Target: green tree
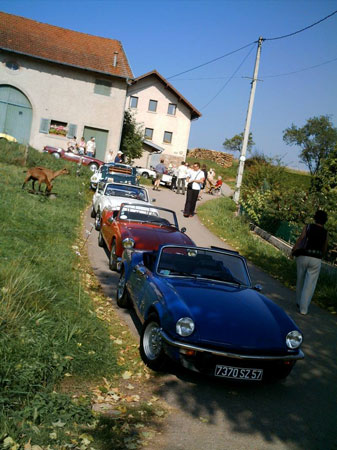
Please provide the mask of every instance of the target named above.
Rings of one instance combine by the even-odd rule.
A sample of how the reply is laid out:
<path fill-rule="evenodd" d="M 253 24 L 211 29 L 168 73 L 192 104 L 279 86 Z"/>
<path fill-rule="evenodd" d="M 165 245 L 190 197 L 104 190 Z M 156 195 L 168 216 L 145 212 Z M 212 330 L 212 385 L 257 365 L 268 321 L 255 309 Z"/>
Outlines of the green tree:
<path fill-rule="evenodd" d="M 305 163 L 309 170 L 311 175 L 316 175 L 320 170 L 322 163 L 334 148 L 337 143 L 337 128 L 334 128 L 329 116 L 323 116 L 309 118 L 304 126 L 300 128 L 296 127 L 294 124 L 283 132 L 283 140 L 289 145 L 298 145 L 302 150 L 300 154 L 300 159 Z"/>
<path fill-rule="evenodd" d="M 122 133 L 120 149 L 124 154 L 126 158 L 126 162 L 130 163 L 134 159 L 142 157 L 144 133 L 142 126 L 136 122 L 135 118 L 130 111 L 125 111 L 124 116 Z"/>
<path fill-rule="evenodd" d="M 241 152 L 241 149 L 243 141 L 243 132 L 241 133 L 236 135 L 229 139 L 226 139 L 223 144 L 224 148 L 230 151 L 236 152 L 235 151 Z M 255 144 L 253 140 L 252 134 L 250 131 L 249 135 L 247 147 L 248 152 L 251 152 L 252 148 Z"/>

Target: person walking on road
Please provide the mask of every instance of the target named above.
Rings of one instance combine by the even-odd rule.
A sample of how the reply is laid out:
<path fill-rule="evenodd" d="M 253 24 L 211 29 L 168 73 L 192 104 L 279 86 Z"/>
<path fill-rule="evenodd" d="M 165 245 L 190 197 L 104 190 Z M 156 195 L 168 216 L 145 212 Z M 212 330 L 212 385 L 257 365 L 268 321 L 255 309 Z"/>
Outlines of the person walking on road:
<path fill-rule="evenodd" d="M 156 177 L 156 181 L 155 179 L 153 190 L 155 190 L 159 191 L 160 180 L 161 180 L 163 175 L 166 171 L 167 170 L 164 164 L 164 159 L 161 159 L 159 165 L 158 163 L 155 167 Z"/>
<path fill-rule="evenodd" d="M 327 231 L 324 227 L 328 217 L 326 212 L 321 210 L 317 210 L 314 216 L 315 223 L 307 225 L 303 229 L 292 250 L 292 254 L 296 259 L 297 273 L 296 296 L 297 307 L 302 315 L 308 314 L 308 309 L 316 287 L 321 267 L 321 262 L 323 255 L 327 252 L 328 236 Z"/>
<path fill-rule="evenodd" d="M 177 170 L 177 187 L 176 194 L 179 194 L 181 190 L 181 194 L 185 195 L 185 188 L 186 180 L 188 173 L 188 168 L 185 163 L 186 162 L 182 161 Z"/>
<path fill-rule="evenodd" d="M 205 180 L 204 173 L 200 168 L 200 164 L 196 161 L 193 165 L 192 170 L 189 174 L 187 178 L 188 185 L 187 186 L 187 193 L 185 206 L 183 215 L 186 217 L 193 217 L 195 209 L 196 204 L 200 190 Z"/>

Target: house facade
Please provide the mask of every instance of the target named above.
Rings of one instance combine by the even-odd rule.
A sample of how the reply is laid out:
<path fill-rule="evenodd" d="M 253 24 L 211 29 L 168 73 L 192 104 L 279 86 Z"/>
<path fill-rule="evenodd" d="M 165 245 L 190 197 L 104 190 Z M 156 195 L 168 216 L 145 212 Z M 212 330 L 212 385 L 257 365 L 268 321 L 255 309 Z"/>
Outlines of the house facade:
<path fill-rule="evenodd" d="M 160 158 L 163 158 L 166 164 L 171 163 L 176 165 L 186 158 L 191 124 L 191 121 L 197 119 L 201 116 L 200 112 L 192 105 L 161 75 L 156 70 L 150 72 L 134 79 L 128 89 L 126 101 L 126 108 L 132 112 L 137 122 L 143 125 L 145 136 L 143 148 L 143 157 L 135 161 L 136 165 L 147 167 L 154 166 L 158 163 Z"/>
<path fill-rule="evenodd" d="M 70 138 L 84 136 L 87 142 L 92 136 L 96 139 L 96 157 L 104 161 L 110 161 L 119 148 L 128 84 L 133 75 L 121 43 L 118 41 L 85 34 L 45 24 L 10 14 L 0 13 L 0 133 L 6 133 L 16 137 L 19 142 L 28 143 L 41 151 L 45 145 L 66 148 Z"/>

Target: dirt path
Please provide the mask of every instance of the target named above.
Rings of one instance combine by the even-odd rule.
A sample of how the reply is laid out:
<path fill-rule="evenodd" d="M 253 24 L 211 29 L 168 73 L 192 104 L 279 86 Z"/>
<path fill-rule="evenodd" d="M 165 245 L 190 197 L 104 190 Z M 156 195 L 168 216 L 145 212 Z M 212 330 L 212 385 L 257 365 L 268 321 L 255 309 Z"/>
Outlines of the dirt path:
<path fill-rule="evenodd" d="M 158 386 L 153 394 L 161 397 L 170 405 L 172 412 L 167 418 L 164 428 L 147 450 L 215 450 L 232 449 L 267 450 L 306 449 L 337 450 L 337 410 L 336 406 L 337 392 L 337 366 L 336 351 L 337 335 L 336 318 L 315 305 L 311 306 L 310 315 L 302 316 L 296 313 L 294 292 L 288 289 L 256 267 L 250 265 L 253 282 L 263 285 L 263 293 L 271 298 L 291 315 L 303 331 L 305 339 L 303 349 L 306 355 L 305 360 L 298 362 L 292 373 L 285 382 L 274 384 L 245 385 L 204 378 L 192 373 L 182 372 L 158 376 Z M 230 248 L 227 244 L 216 237 L 201 224 L 196 216 L 192 218 L 184 218 L 182 214 L 185 198 L 163 187 L 160 192 L 149 191 L 158 206 L 167 207 L 176 211 L 180 227 L 186 226 L 188 235 L 200 246 L 208 246 L 213 245 Z M 88 253 L 95 273 L 102 285 L 104 292 L 114 300 L 118 275 L 109 271 L 107 255 L 97 244 L 97 232 L 93 231 L 88 240 Z M 137 338 L 139 337 L 135 323 L 128 312 L 119 309 L 121 315 Z M 88 213 L 86 220 L 86 228 L 90 230 L 92 221 Z M 204 201 L 213 198 L 204 194 Z"/>

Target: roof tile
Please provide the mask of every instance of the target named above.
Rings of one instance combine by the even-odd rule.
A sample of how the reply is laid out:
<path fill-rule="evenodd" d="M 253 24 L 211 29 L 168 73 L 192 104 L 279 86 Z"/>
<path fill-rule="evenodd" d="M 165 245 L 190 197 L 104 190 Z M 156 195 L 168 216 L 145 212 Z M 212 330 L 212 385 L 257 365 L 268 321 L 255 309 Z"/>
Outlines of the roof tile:
<path fill-rule="evenodd" d="M 0 48 L 59 63 L 78 67 L 84 69 L 121 77 L 133 78 L 132 72 L 120 41 L 87 34 L 47 24 L 42 23 L 29 19 L 0 12 Z M 117 67 L 113 66 L 115 52 L 118 52 L 117 59 Z"/>

